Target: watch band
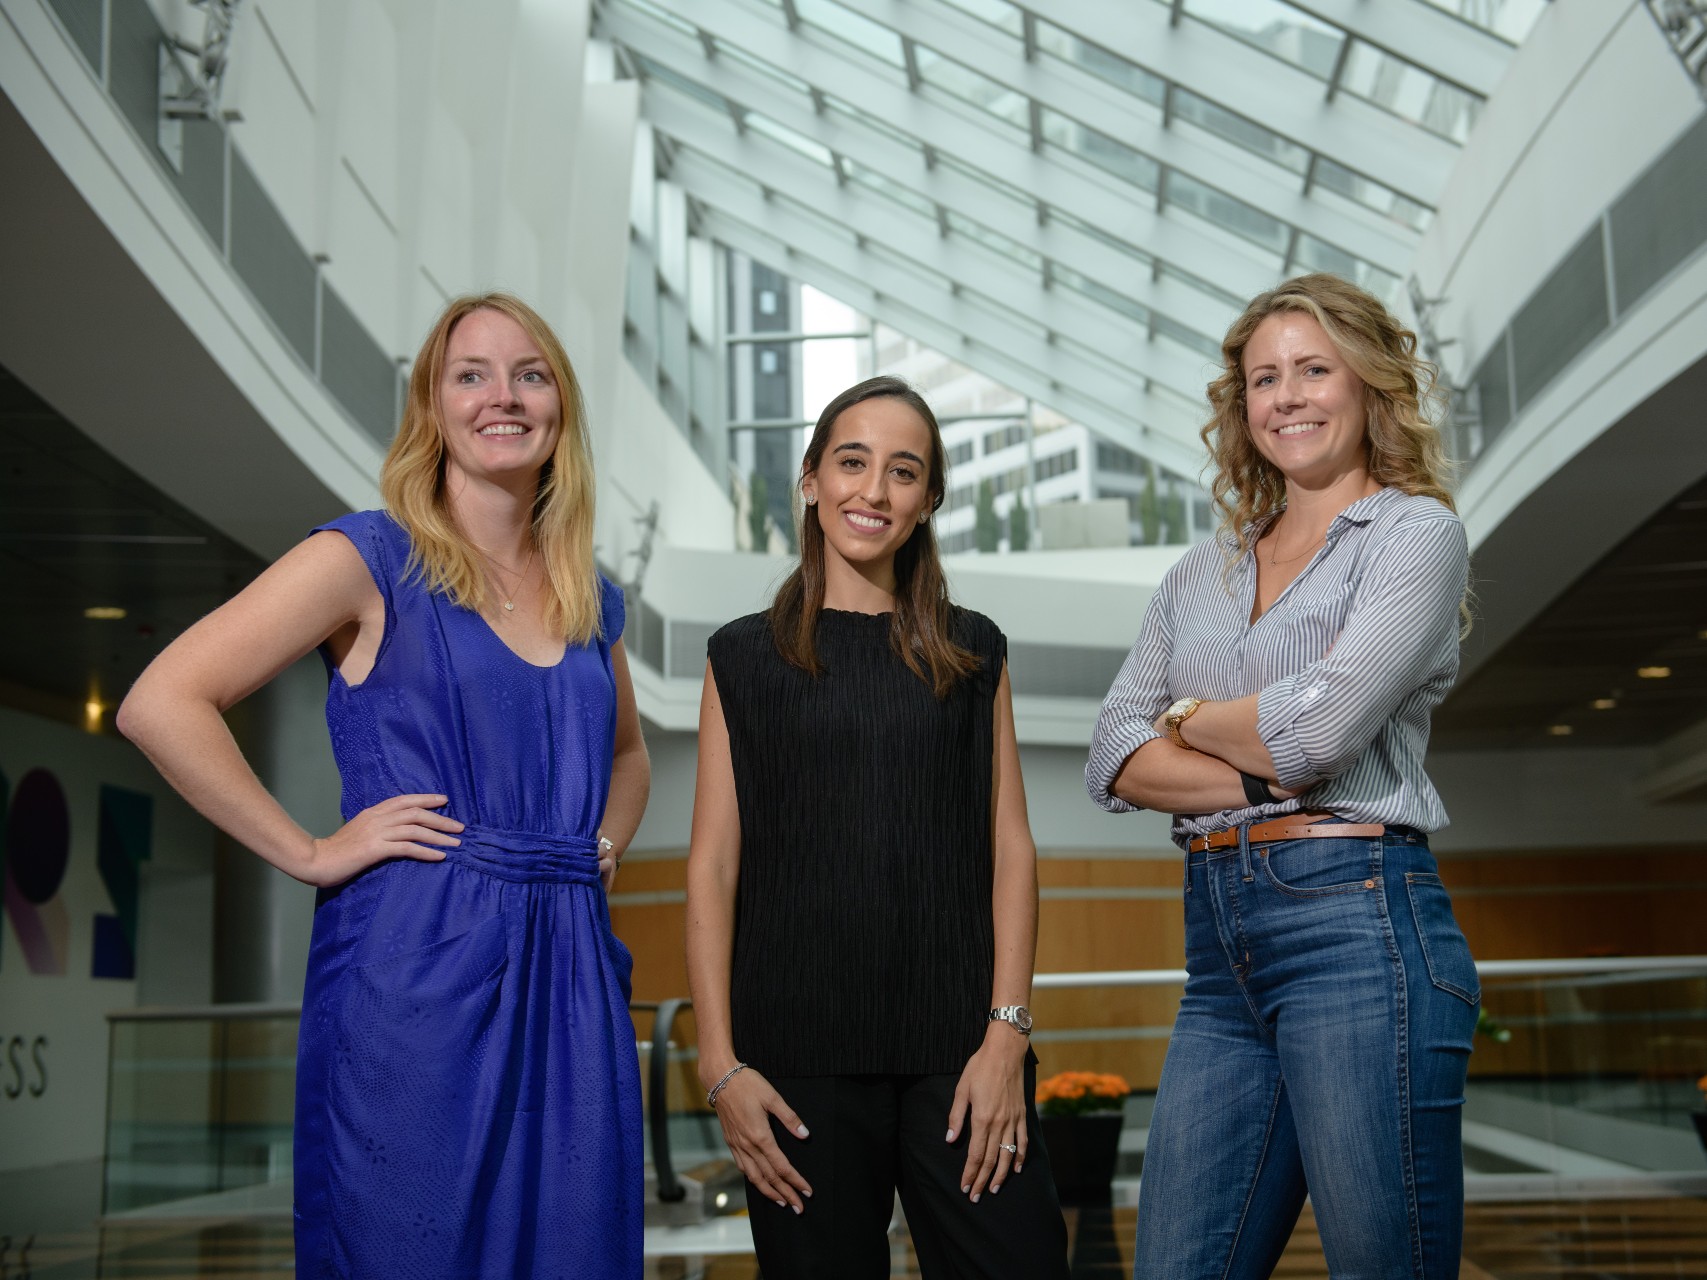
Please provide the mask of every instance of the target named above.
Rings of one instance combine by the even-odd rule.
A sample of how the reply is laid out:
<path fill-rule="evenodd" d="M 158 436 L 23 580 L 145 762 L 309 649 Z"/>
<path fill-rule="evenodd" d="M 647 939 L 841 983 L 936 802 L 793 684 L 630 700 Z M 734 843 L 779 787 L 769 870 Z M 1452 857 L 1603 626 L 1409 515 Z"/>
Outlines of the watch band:
<path fill-rule="evenodd" d="M 1181 725 L 1202 706 L 1201 700 L 1184 697 L 1171 706 L 1164 717 L 1163 724 L 1168 738 L 1176 746 L 1184 750 L 1196 750 L 1182 738 Z"/>

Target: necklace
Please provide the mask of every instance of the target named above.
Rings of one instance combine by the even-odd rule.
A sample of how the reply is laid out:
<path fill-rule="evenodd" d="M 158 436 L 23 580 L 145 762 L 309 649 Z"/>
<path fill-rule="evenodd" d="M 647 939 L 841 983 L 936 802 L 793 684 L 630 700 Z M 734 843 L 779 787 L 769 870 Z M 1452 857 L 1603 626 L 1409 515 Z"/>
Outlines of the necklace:
<path fill-rule="evenodd" d="M 516 590 L 504 592 L 511 598 L 501 599 L 503 610 L 513 613 L 515 607 L 514 596 L 519 594 L 520 587 L 524 585 L 537 548 L 531 547 L 523 569 L 518 577 Z M 483 557 L 493 569 L 500 570 L 504 567 L 487 552 L 477 547 Z M 499 586 L 503 586 L 502 579 Z"/>
<path fill-rule="evenodd" d="M 1301 559 L 1315 550 L 1325 541 L 1325 532 L 1310 544 L 1301 552 L 1291 557 L 1283 558 L 1277 558 L 1275 552 L 1278 547 L 1278 528 L 1277 526 L 1271 544 L 1269 561 L 1272 568 L 1282 563 L 1289 564 Z"/>

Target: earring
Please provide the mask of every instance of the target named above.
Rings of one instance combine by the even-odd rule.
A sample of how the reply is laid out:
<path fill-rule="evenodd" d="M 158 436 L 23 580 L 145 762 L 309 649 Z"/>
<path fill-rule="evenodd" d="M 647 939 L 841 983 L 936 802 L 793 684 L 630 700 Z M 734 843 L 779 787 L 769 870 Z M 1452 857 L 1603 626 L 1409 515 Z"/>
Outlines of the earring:
<path fill-rule="evenodd" d="M 928 512 L 921 512 L 918 518 L 918 524 L 924 524 L 928 521 L 930 513 Z"/>
<path fill-rule="evenodd" d="M 816 497 L 814 493 L 806 493 L 804 500 L 806 505 L 811 506 L 815 505 Z"/>

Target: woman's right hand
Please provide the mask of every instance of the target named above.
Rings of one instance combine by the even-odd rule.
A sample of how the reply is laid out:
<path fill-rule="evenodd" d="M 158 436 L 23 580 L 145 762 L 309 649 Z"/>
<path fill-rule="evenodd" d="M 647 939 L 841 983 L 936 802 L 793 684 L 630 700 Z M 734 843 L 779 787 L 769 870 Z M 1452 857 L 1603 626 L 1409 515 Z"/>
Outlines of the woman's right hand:
<path fill-rule="evenodd" d="M 437 863 L 446 857 L 441 846 L 460 845 L 455 833 L 463 831 L 464 823 L 434 811 L 449 802 L 445 795 L 408 794 L 382 801 L 359 813 L 331 836 L 314 839 L 311 860 L 298 878 L 319 888 L 335 886 L 377 863 L 398 857 Z"/>
<path fill-rule="evenodd" d="M 770 1083 L 756 1069 L 744 1068 L 731 1077 L 718 1094 L 716 1110 L 727 1143 L 741 1172 L 768 1198 L 780 1206 L 790 1207 L 797 1214 L 803 1210 L 803 1198 L 812 1196 L 812 1188 L 781 1151 L 775 1139 L 769 1118 L 774 1115 L 790 1133 L 804 1139 L 809 1136 L 806 1126 Z"/>

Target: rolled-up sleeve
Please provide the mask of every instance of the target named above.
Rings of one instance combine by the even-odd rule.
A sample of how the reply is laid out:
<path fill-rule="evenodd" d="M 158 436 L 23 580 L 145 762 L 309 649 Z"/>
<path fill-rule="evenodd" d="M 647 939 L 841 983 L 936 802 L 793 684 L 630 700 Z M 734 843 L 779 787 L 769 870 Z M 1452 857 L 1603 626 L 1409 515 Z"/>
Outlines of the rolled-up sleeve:
<path fill-rule="evenodd" d="M 1468 580 L 1468 549 L 1463 527 L 1455 516 L 1444 511 L 1399 523 L 1370 553 L 1344 626 L 1327 654 L 1301 671 L 1266 685 L 1258 696 L 1258 733 L 1274 760 L 1279 785 L 1294 792 L 1346 771 L 1358 760 L 1407 697 L 1429 681 L 1455 675 L 1459 653 L 1458 611 Z"/>
<path fill-rule="evenodd" d="M 1112 812 L 1130 812 L 1141 808 L 1114 795 L 1110 789 L 1126 760 L 1140 747 L 1160 736 L 1153 728 L 1154 721 L 1170 704 L 1168 677 L 1173 645 L 1172 604 L 1174 581 L 1170 573 L 1153 595 L 1138 637 L 1101 707 L 1092 740 L 1086 771 L 1086 789 L 1095 803 Z"/>

